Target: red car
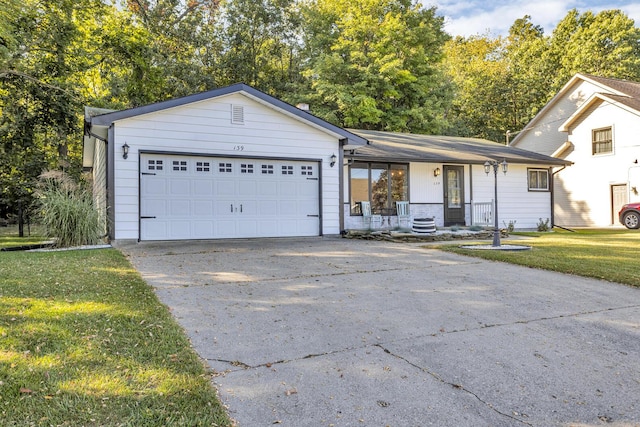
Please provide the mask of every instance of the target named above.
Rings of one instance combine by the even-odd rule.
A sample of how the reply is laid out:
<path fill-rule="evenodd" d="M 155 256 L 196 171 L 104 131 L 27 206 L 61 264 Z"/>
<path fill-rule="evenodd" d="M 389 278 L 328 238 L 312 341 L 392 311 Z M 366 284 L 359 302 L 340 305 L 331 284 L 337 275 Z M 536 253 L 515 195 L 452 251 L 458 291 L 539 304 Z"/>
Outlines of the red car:
<path fill-rule="evenodd" d="M 622 207 L 619 213 L 619 221 L 629 229 L 636 229 L 640 228 L 640 203 L 630 203 L 622 206 Z"/>

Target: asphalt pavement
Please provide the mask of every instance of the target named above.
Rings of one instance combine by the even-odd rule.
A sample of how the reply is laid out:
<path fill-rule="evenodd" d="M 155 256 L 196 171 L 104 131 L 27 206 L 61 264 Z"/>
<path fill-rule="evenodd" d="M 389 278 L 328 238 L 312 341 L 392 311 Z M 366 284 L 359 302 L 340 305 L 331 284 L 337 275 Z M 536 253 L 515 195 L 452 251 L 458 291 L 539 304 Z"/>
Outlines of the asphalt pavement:
<path fill-rule="evenodd" d="M 640 288 L 450 254 L 419 245 L 334 238 L 227 240 L 188 242 L 146 242 L 120 247 L 184 328 L 197 352 L 216 373 L 213 381 L 230 415 L 240 427 L 273 426 L 516 426 L 640 426 Z"/>

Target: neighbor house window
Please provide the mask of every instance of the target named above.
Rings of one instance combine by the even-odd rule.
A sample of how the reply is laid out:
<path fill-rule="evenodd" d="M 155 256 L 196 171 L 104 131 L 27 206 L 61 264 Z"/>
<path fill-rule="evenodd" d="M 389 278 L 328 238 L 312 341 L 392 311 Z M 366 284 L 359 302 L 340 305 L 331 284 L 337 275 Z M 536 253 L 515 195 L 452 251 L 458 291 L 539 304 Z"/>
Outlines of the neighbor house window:
<path fill-rule="evenodd" d="M 546 169 L 528 169 L 528 187 L 529 191 L 549 191 L 549 171 Z"/>
<path fill-rule="evenodd" d="M 369 163 L 356 163 L 350 166 L 350 202 L 352 215 L 360 215 L 360 201 L 371 201 L 372 214 L 395 215 L 395 201 L 408 201 L 408 166 L 403 164 Z"/>
<path fill-rule="evenodd" d="M 609 128 L 596 129 L 592 131 L 592 154 L 599 154 L 612 153 L 613 149 L 612 132 L 612 127 L 607 127 Z"/>

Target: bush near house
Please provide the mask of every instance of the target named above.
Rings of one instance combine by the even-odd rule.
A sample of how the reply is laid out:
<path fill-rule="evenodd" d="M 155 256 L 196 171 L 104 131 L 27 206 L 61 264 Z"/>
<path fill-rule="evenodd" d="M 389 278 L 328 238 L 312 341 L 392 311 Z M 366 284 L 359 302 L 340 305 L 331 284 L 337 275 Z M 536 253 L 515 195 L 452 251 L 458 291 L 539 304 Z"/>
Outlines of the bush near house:
<path fill-rule="evenodd" d="M 98 212 L 95 208 L 91 189 L 87 182 L 76 182 L 68 175 L 63 172 L 50 171 L 41 175 L 39 188 L 37 192 L 42 223 L 45 228 L 47 235 L 56 239 L 56 247 L 68 247 L 86 245 L 93 245 L 99 242 L 102 232 L 102 228 Z"/>

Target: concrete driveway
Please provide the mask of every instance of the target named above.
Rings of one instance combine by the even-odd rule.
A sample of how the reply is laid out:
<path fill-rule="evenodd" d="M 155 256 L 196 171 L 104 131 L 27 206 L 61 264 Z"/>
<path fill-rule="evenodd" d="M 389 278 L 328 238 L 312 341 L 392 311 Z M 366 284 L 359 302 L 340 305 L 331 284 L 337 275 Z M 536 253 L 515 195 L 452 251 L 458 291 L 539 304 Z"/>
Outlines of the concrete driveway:
<path fill-rule="evenodd" d="M 213 379 L 221 397 L 239 426 L 476 426 L 640 426 L 640 289 L 621 285 L 448 254 L 416 245 L 328 238 L 308 238 L 137 244 L 121 248 L 188 333 L 197 352 L 219 374 Z"/>

